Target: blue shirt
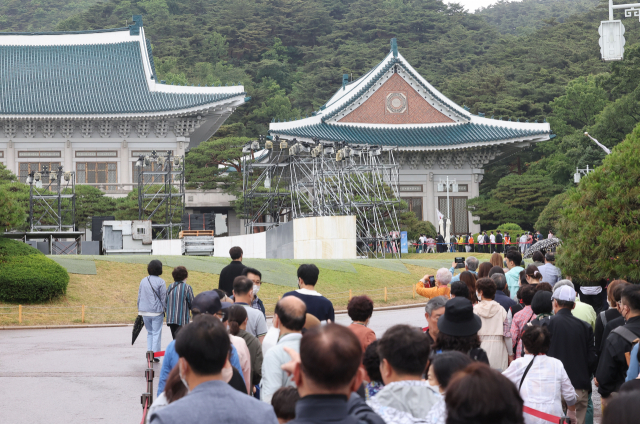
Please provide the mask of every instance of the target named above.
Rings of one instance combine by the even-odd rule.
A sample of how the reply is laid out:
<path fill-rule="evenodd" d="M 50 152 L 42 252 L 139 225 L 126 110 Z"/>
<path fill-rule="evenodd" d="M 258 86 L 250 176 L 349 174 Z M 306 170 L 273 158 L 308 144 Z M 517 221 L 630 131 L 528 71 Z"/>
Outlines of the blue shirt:
<path fill-rule="evenodd" d="M 629 381 L 637 378 L 640 372 L 639 365 L 638 356 L 639 344 L 635 344 L 630 354 L 630 362 L 629 367 L 627 372 L 627 376 L 625 381 Z"/>
<path fill-rule="evenodd" d="M 459 275 L 453 277 L 450 283 L 457 282 L 455 281 L 460 281 L 460 274 L 457 274 Z M 450 271 L 453 276 L 456 268 L 455 267 L 451 267 L 449 271 Z M 469 272 L 477 276 L 477 273 L 478 272 L 469 270 L 468 272 Z"/>
<path fill-rule="evenodd" d="M 172 340 L 166 348 L 161 370 L 158 386 L 157 396 L 159 396 L 164 390 L 168 375 L 178 362 L 179 357 L 175 349 L 175 340 Z M 244 382 L 244 377 L 242 373 L 242 368 L 241 368 L 237 351 L 233 345 L 231 345 L 231 351 L 230 362 L 232 366 L 238 370 Z"/>
<path fill-rule="evenodd" d="M 510 293 L 512 299 L 517 300 L 517 293 L 519 286 L 520 272 L 525 269 L 520 266 L 516 266 L 507 272 L 505 275 Z"/>

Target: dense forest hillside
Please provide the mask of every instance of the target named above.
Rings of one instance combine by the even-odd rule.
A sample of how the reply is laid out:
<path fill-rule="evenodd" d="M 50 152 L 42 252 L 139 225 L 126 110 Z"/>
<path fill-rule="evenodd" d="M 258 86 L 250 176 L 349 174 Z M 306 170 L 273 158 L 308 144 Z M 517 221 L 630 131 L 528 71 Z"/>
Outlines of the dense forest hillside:
<path fill-rule="evenodd" d="M 270 121 L 306 116 L 326 102 L 340 84 L 344 72 L 357 79 L 384 58 L 389 48 L 389 38 L 397 37 L 400 51 L 426 79 L 454 101 L 498 119 L 549 120 L 558 137 L 509 157 L 500 157 L 486 169 L 480 196 L 472 205 L 484 224 L 491 225 L 512 221 L 531 228 L 533 222 L 517 221 L 526 205 L 503 208 L 504 196 L 533 188 L 549 198 L 571 186 L 571 176 L 577 166 L 599 166 L 604 154 L 582 134 L 586 129 L 609 147 L 618 144 L 640 119 L 638 77 L 640 25 L 633 19 L 625 20 L 628 59 L 613 65 L 600 61 L 597 26 L 607 17 L 607 10 L 597 6 L 597 0 L 525 0 L 521 2 L 501 2 L 474 15 L 439 0 L 106 0 L 99 2 L 84 0 L 62 2 L 55 0 L 11 1 L 13 7 L 0 6 L 1 19 L 20 22 L 31 30 L 50 30 L 53 18 L 27 13 L 38 5 L 66 4 L 84 10 L 74 15 L 69 14 L 55 26 L 59 31 L 123 27 L 133 14 L 143 14 L 146 36 L 151 39 L 159 78 L 175 84 L 210 84 L 243 83 L 253 100 L 238 110 L 215 137 L 265 135 Z M 22 27 L 4 25 L 0 28 L 18 30 Z"/>
<path fill-rule="evenodd" d="M 548 25 L 554 25 L 565 22 L 567 18 L 583 13 L 593 8 L 599 4 L 600 0 L 500 0 L 496 3 L 477 12 L 502 33 L 507 33 L 517 35 L 523 35 L 530 34 Z"/>
<path fill-rule="evenodd" d="M 23 32 L 31 32 L 54 31 L 59 22 L 77 13 L 84 11 L 94 4 L 103 0 L 2 0 L 0 3 L 0 31 Z"/>

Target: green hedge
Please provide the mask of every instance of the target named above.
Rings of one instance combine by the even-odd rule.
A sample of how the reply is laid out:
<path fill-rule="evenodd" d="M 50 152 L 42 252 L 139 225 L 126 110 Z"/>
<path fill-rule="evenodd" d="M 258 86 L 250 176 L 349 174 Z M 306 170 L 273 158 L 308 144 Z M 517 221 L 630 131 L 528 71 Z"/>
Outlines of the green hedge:
<path fill-rule="evenodd" d="M 46 301 L 58 296 L 65 294 L 70 277 L 64 268 L 35 249 L 21 242 L 0 238 L 0 300 L 7 302 L 18 302 L 29 303 Z"/>

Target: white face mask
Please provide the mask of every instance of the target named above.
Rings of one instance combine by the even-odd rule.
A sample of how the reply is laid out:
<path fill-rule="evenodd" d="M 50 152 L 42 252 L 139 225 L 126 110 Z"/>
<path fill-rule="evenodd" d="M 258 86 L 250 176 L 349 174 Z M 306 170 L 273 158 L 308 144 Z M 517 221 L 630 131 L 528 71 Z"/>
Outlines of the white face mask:
<path fill-rule="evenodd" d="M 183 370 L 179 363 L 178 367 L 179 371 L 179 375 L 182 382 L 187 389 L 187 393 L 188 395 L 191 391 L 187 382 L 184 377 Z"/>
<path fill-rule="evenodd" d="M 477 298 L 480 302 L 482 299 L 481 295 L 477 292 L 476 293 Z"/>
<path fill-rule="evenodd" d="M 256 296 L 259 291 L 260 287 L 259 285 L 254 284 L 253 287 L 253 295 Z"/>

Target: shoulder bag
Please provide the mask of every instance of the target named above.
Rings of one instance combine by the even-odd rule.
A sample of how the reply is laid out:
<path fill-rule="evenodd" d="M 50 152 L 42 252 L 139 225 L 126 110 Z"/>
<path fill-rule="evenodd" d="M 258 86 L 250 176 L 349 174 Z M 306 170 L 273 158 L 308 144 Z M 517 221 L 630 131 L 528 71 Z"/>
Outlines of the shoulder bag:
<path fill-rule="evenodd" d="M 165 305 L 163 305 L 161 300 L 159 296 L 153 288 L 153 287 L 150 281 L 150 277 L 147 278 L 147 279 L 151 289 L 154 294 L 160 303 L 162 307 L 163 311 L 163 317 L 165 314 Z"/>
<path fill-rule="evenodd" d="M 525 370 L 520 382 L 518 390 L 520 391 L 521 388 L 524 380 L 526 376 L 531 368 L 535 359 L 535 354 L 532 360 L 529 364 Z"/>

